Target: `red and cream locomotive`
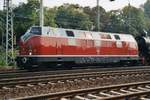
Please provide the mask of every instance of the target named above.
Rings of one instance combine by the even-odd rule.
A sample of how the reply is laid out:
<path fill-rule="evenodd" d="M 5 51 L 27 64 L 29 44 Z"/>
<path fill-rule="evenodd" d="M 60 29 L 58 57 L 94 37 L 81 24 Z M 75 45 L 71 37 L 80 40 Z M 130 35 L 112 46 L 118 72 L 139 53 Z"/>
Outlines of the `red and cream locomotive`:
<path fill-rule="evenodd" d="M 109 33 L 103 32 L 96 32 L 79 30 L 69 29 L 46 27 L 33 26 L 22 36 L 19 45 L 20 47 L 19 54 L 16 59 L 17 63 L 17 64 L 20 68 L 24 68 L 26 69 L 34 67 L 38 67 L 40 65 L 53 65 L 58 64 L 56 65 L 65 64 L 69 65 L 74 64 L 72 65 L 79 64 L 83 65 L 86 64 L 102 64 L 123 63 L 135 63 L 139 62 L 141 58 L 139 56 L 138 44 L 132 35 L 126 34 Z"/>

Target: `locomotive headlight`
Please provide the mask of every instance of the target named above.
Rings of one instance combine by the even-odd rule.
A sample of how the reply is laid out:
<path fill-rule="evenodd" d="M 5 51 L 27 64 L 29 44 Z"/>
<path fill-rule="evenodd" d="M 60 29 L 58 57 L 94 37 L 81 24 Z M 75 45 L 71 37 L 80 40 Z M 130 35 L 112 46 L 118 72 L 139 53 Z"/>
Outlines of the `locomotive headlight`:
<path fill-rule="evenodd" d="M 29 52 L 29 55 L 32 55 L 32 52 Z"/>
<path fill-rule="evenodd" d="M 32 46 L 30 44 L 28 49 L 29 51 L 29 55 L 32 55 Z"/>

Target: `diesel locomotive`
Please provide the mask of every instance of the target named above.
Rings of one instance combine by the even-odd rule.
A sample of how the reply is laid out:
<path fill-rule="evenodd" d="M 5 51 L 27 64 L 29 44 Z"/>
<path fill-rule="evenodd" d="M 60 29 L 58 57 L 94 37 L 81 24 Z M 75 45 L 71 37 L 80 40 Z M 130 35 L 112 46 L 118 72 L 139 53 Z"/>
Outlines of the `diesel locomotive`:
<path fill-rule="evenodd" d="M 55 65 L 59 66 L 60 65 L 69 65 L 68 68 L 72 65 L 87 65 L 112 64 L 116 63 L 121 64 L 133 64 L 146 63 L 150 62 L 150 38 L 141 36 L 136 39 L 131 35 L 130 34 L 101 32 L 87 31 L 82 30 L 66 29 L 62 28 L 46 27 L 33 26 L 22 36 L 21 37 L 19 45 L 19 54 L 16 58 L 17 66 L 18 64 L 19 68 L 28 69 L 40 67 L 42 65 L 50 66 Z"/>

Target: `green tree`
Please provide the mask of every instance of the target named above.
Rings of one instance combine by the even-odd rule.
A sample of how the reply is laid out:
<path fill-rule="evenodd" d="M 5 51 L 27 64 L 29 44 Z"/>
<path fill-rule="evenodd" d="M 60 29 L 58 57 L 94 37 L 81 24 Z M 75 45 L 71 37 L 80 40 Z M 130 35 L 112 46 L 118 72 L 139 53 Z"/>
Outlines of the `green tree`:
<path fill-rule="evenodd" d="M 20 36 L 25 33 L 28 28 L 33 25 L 38 25 L 39 21 L 38 16 L 39 18 L 39 14 L 38 14 L 40 3 L 39 5 L 39 0 L 28 0 L 27 4 L 23 3 L 19 5 L 19 6 L 14 9 L 14 16 L 15 14 L 14 19 L 14 27 L 15 25 L 14 29 L 14 33 L 17 34 L 17 38 L 18 40 Z"/>
<path fill-rule="evenodd" d="M 99 8 L 95 7 L 92 8 L 88 7 L 84 7 L 83 9 L 85 13 L 89 15 L 90 17 L 90 19 L 93 23 L 93 29 L 91 30 L 97 30 L 97 22 L 98 24 L 97 19 L 97 9 Z M 99 7 L 100 11 L 100 29 L 101 31 L 105 31 L 105 28 L 104 28 L 106 25 L 108 21 L 108 17 L 106 12 L 105 9 L 104 9 L 101 7 Z"/>
<path fill-rule="evenodd" d="M 146 17 L 145 20 L 146 28 L 146 32 L 147 30 L 149 37 L 150 35 L 150 18 Z"/>
<path fill-rule="evenodd" d="M 142 34 L 143 34 L 143 30 L 147 28 L 146 27 L 144 13 L 139 7 L 139 9 L 131 6 L 127 6 L 125 7 L 124 7 L 122 11 L 122 15 L 123 19 L 122 19 L 124 23 L 124 32 L 129 33 L 127 34 L 131 34 L 135 36 Z"/>
<path fill-rule="evenodd" d="M 145 20 L 146 26 L 146 30 L 150 36 L 150 0 L 146 0 L 148 1 L 144 4 L 144 8 Z"/>
<path fill-rule="evenodd" d="M 57 26 L 55 22 L 56 12 L 56 8 L 45 8 L 44 11 L 44 25 L 53 27 L 57 27 Z"/>
<path fill-rule="evenodd" d="M 77 5 L 73 5 L 65 4 L 61 6 L 59 6 L 57 11 L 55 21 L 56 19 L 56 23 L 58 26 L 59 27 L 67 28 L 80 29 L 90 30 L 92 26 L 92 22 L 90 20 L 88 15 L 84 13 L 82 8 Z"/>
<path fill-rule="evenodd" d="M 123 21 L 122 17 L 121 12 L 120 10 L 113 10 L 109 12 L 107 12 L 108 19 L 107 20 L 107 26 L 106 24 L 104 29 L 106 30 L 104 31 L 114 32 L 118 32 L 116 33 L 123 32 Z"/>
<path fill-rule="evenodd" d="M 150 19 L 150 0 L 146 0 L 148 1 L 144 4 L 144 11 L 145 15 L 149 17 Z"/>
<path fill-rule="evenodd" d="M 2 43 L 2 37 L 4 33 L 5 29 L 5 21 L 4 12 L 0 10 L 0 46 Z"/>

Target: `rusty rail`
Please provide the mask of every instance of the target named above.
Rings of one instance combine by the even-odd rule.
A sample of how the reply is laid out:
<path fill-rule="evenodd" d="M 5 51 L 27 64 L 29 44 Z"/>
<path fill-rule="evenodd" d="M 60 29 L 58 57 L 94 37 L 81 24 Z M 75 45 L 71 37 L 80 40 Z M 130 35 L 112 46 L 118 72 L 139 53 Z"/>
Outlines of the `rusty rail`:
<path fill-rule="evenodd" d="M 15 100 L 37 100 L 48 99 L 48 100 L 52 99 L 57 100 L 61 99 L 66 100 L 74 99 L 79 100 L 92 100 L 90 99 L 99 100 L 114 100 L 125 99 L 133 97 L 136 97 L 138 99 L 140 98 L 141 100 L 147 96 L 150 95 L 150 81 L 146 81 L 148 82 L 143 82 L 133 83 L 118 85 L 108 86 L 93 88 L 85 89 L 70 91 L 54 93 L 52 93 L 41 95 L 31 96 L 20 98 L 15 98 Z"/>
<path fill-rule="evenodd" d="M 149 66 L 135 66 L 133 67 L 121 67 L 109 68 L 111 67 L 105 68 L 97 68 L 99 67 L 95 68 L 92 68 L 92 67 L 88 69 L 81 69 L 67 70 L 59 70 L 51 71 L 53 70 L 43 71 L 34 71 L 32 72 L 24 70 L 9 71 L 5 72 L 0 72 L 0 79 L 9 78 L 25 77 L 34 76 L 48 75 L 61 74 L 74 73 L 89 72 L 95 72 L 110 71 L 119 71 L 123 70 L 121 71 L 128 70 L 136 70 L 134 69 L 139 70 L 143 70 L 141 69 L 145 70 L 145 69 L 149 70 L 150 68 Z M 86 67 L 88 68 L 88 66 Z"/>
<path fill-rule="evenodd" d="M 101 78 L 105 77 L 109 77 L 107 78 L 114 76 L 112 77 L 117 76 L 124 76 L 129 75 L 127 76 L 138 75 L 136 74 L 141 75 L 143 75 L 150 74 L 150 70 L 135 70 L 137 71 L 133 70 L 135 71 L 131 70 L 127 70 L 129 71 L 111 71 L 101 72 L 97 72 L 81 73 L 66 74 L 54 75 L 48 75 L 27 77 L 16 78 L 8 79 L 1 79 L 0 81 L 0 85 L 1 89 L 3 87 L 10 87 L 18 85 L 36 84 L 41 83 L 46 83 L 51 82 L 58 83 L 56 82 L 61 81 L 72 80 L 79 79 L 79 80 L 84 78 L 88 80 L 90 78 L 96 78 L 94 79 L 101 77 Z"/>

